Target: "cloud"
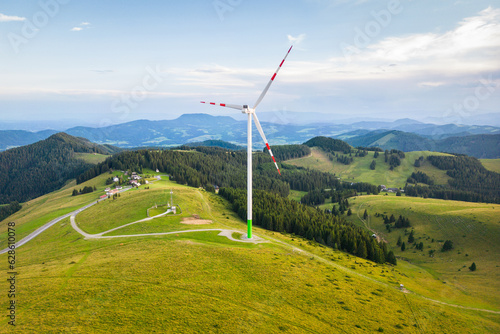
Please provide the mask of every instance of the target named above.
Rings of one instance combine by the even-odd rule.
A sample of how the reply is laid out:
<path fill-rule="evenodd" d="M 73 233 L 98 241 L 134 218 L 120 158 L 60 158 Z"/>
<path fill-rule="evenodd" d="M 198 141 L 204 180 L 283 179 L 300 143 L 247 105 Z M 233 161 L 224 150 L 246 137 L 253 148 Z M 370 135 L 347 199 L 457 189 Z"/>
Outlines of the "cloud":
<path fill-rule="evenodd" d="M 331 65 L 349 72 L 354 76 L 371 77 L 382 72 L 400 77 L 423 74 L 436 74 L 452 76 L 500 71 L 500 23 L 500 10 L 489 7 L 474 16 L 463 19 L 454 29 L 439 34 L 434 32 L 388 37 L 363 48 L 354 46 L 349 52 L 343 45 L 342 50 L 348 57 L 335 57 L 330 59 Z M 399 64 L 392 67 L 387 64 Z"/>
<path fill-rule="evenodd" d="M 89 71 L 101 74 L 113 73 L 116 71 L 112 70 L 91 70 Z"/>
<path fill-rule="evenodd" d="M 422 82 L 418 84 L 421 87 L 437 87 L 445 85 L 445 83 L 443 82 Z"/>
<path fill-rule="evenodd" d="M 84 29 L 88 29 L 90 27 L 91 23 L 87 22 L 82 22 L 80 25 L 72 28 L 71 31 L 82 31 Z"/>
<path fill-rule="evenodd" d="M 25 17 L 13 16 L 8 16 L 1 13 L 0 14 L 0 22 L 8 22 L 21 21 L 25 21 L 26 19 Z"/>
<path fill-rule="evenodd" d="M 290 44 L 294 45 L 298 45 L 303 42 L 303 41 L 306 37 L 306 34 L 301 34 L 296 37 L 294 37 L 291 35 L 287 35 L 288 40 Z"/>

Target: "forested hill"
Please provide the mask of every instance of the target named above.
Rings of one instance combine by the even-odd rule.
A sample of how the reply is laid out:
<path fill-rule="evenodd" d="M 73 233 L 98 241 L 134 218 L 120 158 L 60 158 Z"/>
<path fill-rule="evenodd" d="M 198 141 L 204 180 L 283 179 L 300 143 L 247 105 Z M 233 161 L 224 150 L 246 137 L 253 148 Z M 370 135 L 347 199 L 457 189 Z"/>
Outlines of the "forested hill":
<path fill-rule="evenodd" d="M 443 152 L 469 155 L 480 159 L 485 158 L 491 159 L 496 158 L 500 158 L 500 134 L 484 134 L 461 136 L 448 137 L 444 139 L 435 139 L 412 133 L 393 130 L 387 131 L 379 130 L 356 136 L 349 137 L 344 140 L 355 147 L 360 146 L 375 146 L 384 149 L 397 149 L 405 152 L 416 151 L 428 151 Z"/>
<path fill-rule="evenodd" d="M 217 147 L 224 148 L 230 150 L 236 150 L 234 151 L 246 149 L 245 148 L 245 147 L 230 143 L 225 141 L 219 140 L 204 140 L 206 141 L 198 142 L 192 142 L 184 144 L 183 146 L 194 147 L 202 146 L 207 147 Z"/>
<path fill-rule="evenodd" d="M 110 146 L 103 146 L 92 143 L 86 139 L 73 137 L 64 133 L 57 133 L 46 139 L 33 144 L 8 150 L 0 153 L 0 204 L 8 203 L 14 201 L 23 202 L 40 196 L 60 188 L 68 180 L 74 178 L 92 166 L 85 162 L 75 158 L 74 153 L 91 153 L 108 154 L 115 149 Z"/>
<path fill-rule="evenodd" d="M 310 147 L 318 147 L 329 153 L 340 151 L 345 153 L 350 153 L 352 148 L 349 144 L 341 140 L 327 137 L 319 136 L 311 139 L 303 144 Z"/>

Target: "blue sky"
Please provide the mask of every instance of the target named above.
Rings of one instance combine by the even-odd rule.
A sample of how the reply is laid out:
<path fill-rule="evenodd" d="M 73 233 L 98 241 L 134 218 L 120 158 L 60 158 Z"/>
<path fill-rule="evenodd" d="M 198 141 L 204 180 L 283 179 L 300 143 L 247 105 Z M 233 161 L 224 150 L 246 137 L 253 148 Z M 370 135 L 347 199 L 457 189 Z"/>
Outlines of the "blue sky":
<path fill-rule="evenodd" d="M 199 104 L 199 100 L 252 105 L 292 43 L 294 47 L 277 79 L 259 108 L 260 112 L 318 112 L 339 118 L 366 118 L 396 119 L 405 117 L 461 123 L 465 118 L 484 113 L 495 113 L 500 116 L 500 5 L 499 1 L 465 0 L 399 0 L 321 0 L 271 1 L 251 0 L 137 1 L 50 0 L 32 1 L 3 0 L 0 6 L 0 121 L 39 121 L 100 126 L 140 119 L 172 119 L 184 113 L 204 113 L 232 115 L 232 111 Z"/>

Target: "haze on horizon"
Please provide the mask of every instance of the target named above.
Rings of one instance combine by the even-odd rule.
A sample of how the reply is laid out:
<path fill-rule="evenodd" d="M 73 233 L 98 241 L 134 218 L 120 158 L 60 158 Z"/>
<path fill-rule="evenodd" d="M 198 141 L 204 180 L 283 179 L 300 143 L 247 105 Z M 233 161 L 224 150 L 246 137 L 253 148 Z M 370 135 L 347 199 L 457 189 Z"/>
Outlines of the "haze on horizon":
<path fill-rule="evenodd" d="M 21 2 L 9 1 L 0 5 L 0 122 L 3 128 L 22 122 L 38 121 L 53 124 L 104 126 L 140 119 L 172 119 L 186 113 L 207 113 L 238 118 L 237 114 L 199 104 L 200 100 L 245 104 L 254 102 L 291 44 L 295 46 L 277 80 L 259 109 L 263 112 L 307 112 L 324 113 L 339 119 L 400 119 L 433 120 L 443 123 L 462 123 L 483 113 L 500 120 L 500 111 L 500 5 L 491 1 L 477 0 L 412 1 L 408 0 L 307 0 L 287 1 L 199 0 L 187 2 L 151 1 L 147 4 L 106 1 L 30 0 Z"/>

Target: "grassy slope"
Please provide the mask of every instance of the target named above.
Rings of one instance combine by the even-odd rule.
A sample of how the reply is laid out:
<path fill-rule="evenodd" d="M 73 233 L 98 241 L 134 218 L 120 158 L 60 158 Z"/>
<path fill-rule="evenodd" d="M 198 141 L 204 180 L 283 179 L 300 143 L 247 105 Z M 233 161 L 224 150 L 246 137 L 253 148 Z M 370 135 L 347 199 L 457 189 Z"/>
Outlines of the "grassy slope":
<path fill-rule="evenodd" d="M 405 283 L 411 290 L 424 294 L 431 293 L 453 303 L 465 303 L 470 306 L 496 309 L 500 307 L 498 291 L 500 291 L 500 272 L 498 258 L 500 247 L 497 241 L 500 240 L 500 205 L 404 197 L 377 195 L 379 196 L 361 196 L 350 200 L 354 215 L 349 218 L 355 223 L 361 226 L 367 226 L 388 241 L 395 253 L 409 260 L 415 268 L 406 272 L 411 279 L 404 279 Z M 395 244 L 400 235 L 409 247 L 404 230 L 396 229 L 388 234 L 381 218 L 374 217 L 377 212 L 397 216 L 401 214 L 409 218 L 415 233 L 416 242 L 424 242 L 424 252 L 410 248 L 403 252 Z M 453 240 L 454 247 L 452 251 L 444 253 L 440 251 L 444 240 Z M 366 208 L 371 217 L 363 223 L 356 214 L 362 215 Z M 479 269 L 475 272 L 471 272 L 467 269 L 474 261 Z M 433 258 L 429 257 L 428 250 L 436 250 Z M 399 260 L 398 267 L 410 265 Z M 422 275 L 421 279 L 414 278 Z"/>
<path fill-rule="evenodd" d="M 290 190 L 290 194 L 289 194 L 288 198 L 294 200 L 298 202 L 300 202 L 301 198 L 305 195 L 308 193 L 307 192 L 292 190 Z"/>
<path fill-rule="evenodd" d="M 97 164 L 104 161 L 105 159 L 109 157 L 109 155 L 98 154 L 88 153 L 75 153 L 75 158 L 82 160 L 88 163 L 95 164 Z"/>
<path fill-rule="evenodd" d="M 486 169 L 499 173 L 500 173 L 500 159 L 480 159 L 481 162 Z"/>
<path fill-rule="evenodd" d="M 401 165 L 392 171 L 389 170 L 389 166 L 385 162 L 383 153 L 376 159 L 373 158 L 373 152 L 369 152 L 367 156 L 362 158 L 354 157 L 354 162 L 348 166 L 335 161 L 331 162 L 323 151 L 317 148 L 312 148 L 312 156 L 286 161 L 286 163 L 302 167 L 320 170 L 320 171 L 333 173 L 340 177 L 345 181 L 366 182 L 378 185 L 383 184 L 389 187 L 403 187 L 408 177 L 414 172 L 420 170 L 426 173 L 434 179 L 437 184 L 445 184 L 449 178 L 444 171 L 437 169 L 427 162 L 421 167 L 417 168 L 413 166 L 415 160 L 422 156 L 426 157 L 430 155 L 441 155 L 441 153 L 423 151 L 421 152 L 406 152 L 406 158 L 401 160 Z M 373 172 L 369 167 L 373 159 L 376 161 L 376 168 Z"/>
<path fill-rule="evenodd" d="M 395 268 L 378 265 L 298 239 L 256 228 L 255 234 L 274 241 L 254 246 L 233 242 L 212 232 L 191 233 L 158 237 L 136 237 L 107 240 L 85 240 L 73 230 L 66 218 L 17 251 L 18 281 L 18 328 L 22 333 L 59 332 L 85 333 L 91 330 L 96 333 L 141 331 L 148 327 L 163 332 L 314 333 L 340 332 L 349 333 L 374 332 L 380 327 L 387 333 L 418 333 L 415 323 L 425 333 L 496 332 L 500 330 L 500 316 L 450 307 L 430 302 L 414 294 L 404 295 L 395 288 L 411 275 L 416 282 L 427 280 L 428 274 L 417 267 L 404 264 Z M 150 193 L 173 187 L 180 205 L 222 226 L 245 231 L 245 224 L 230 211 L 229 204 L 216 195 L 165 182 L 151 185 Z M 98 194 L 70 197 L 72 186 L 34 201 L 12 217 L 20 228 L 34 227 L 32 221 L 38 211 L 43 217 L 51 209 L 60 208 L 64 211 L 80 202 L 91 201 Z M 448 286 L 436 283 L 431 293 L 423 291 L 430 297 L 446 300 Z M 86 183 L 103 188 L 107 174 Z M 124 195 L 140 198 L 146 191 L 138 190 L 123 194 L 117 201 L 125 200 Z M 155 225 L 143 225 L 143 232 L 150 232 L 156 229 Z M 1 333 L 10 331 L 4 321 L 0 325 Z M 0 304 L 7 305 L 6 294 L 0 294 Z M 108 212 L 110 225 L 115 224 L 114 215 Z M 0 289 L 7 291 L 6 281 L 2 280 Z M 7 263 L 6 255 L 0 255 L 0 263 Z M 0 230 L 5 231 L 5 222 L 1 222 Z M 129 207 L 132 212 L 135 206 L 129 202 Z"/>

